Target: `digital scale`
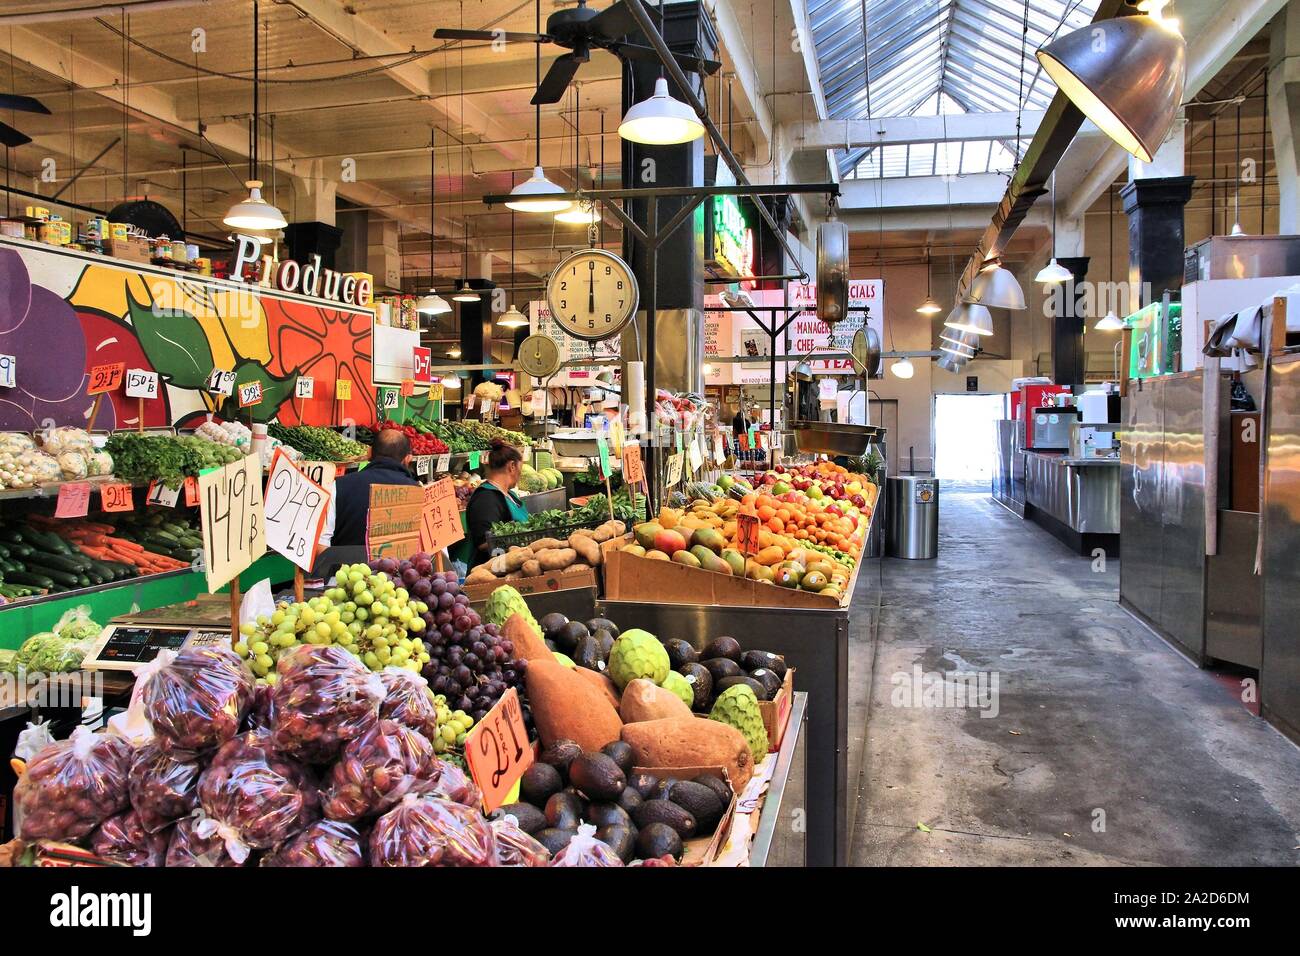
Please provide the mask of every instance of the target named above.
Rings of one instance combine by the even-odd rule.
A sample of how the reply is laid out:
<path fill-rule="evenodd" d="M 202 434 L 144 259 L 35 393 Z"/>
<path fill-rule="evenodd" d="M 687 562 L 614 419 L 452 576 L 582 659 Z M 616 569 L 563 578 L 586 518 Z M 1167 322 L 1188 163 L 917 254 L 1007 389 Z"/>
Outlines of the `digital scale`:
<path fill-rule="evenodd" d="M 117 617 L 104 627 L 92 650 L 83 660 L 82 669 L 88 670 L 133 672 L 155 659 L 161 650 L 179 651 L 186 648 L 222 645 L 230 646 L 231 633 L 228 595 L 203 595 L 192 601 Z"/>

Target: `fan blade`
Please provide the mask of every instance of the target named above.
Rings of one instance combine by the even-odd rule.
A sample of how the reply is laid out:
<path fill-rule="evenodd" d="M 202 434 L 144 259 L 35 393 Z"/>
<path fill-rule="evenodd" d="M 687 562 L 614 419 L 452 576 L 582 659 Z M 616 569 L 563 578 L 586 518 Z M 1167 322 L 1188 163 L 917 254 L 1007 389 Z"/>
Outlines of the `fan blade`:
<path fill-rule="evenodd" d="M 653 48 L 632 44 L 616 44 L 607 48 L 612 52 L 625 58 L 659 63 L 661 61 L 657 52 Z M 705 75 L 711 75 L 721 68 L 720 63 L 683 54 L 673 54 L 675 60 L 684 71 L 698 73 Z"/>
<path fill-rule="evenodd" d="M 549 36 L 540 34 L 511 32 L 507 31 L 483 31 L 452 29 L 440 29 L 434 31 L 433 38 L 449 40 L 475 40 L 487 42 L 502 40 L 509 42 L 529 42 L 534 43 L 553 42 Z"/>
<path fill-rule="evenodd" d="M 623 2 L 620 0 L 601 12 L 588 23 L 588 28 L 593 34 L 605 37 L 611 40 L 618 40 L 634 32 L 637 28 L 636 21 Z"/>
<path fill-rule="evenodd" d="M 15 94 L 0 94 L 0 108 L 51 115 L 50 110 L 37 100 L 31 97 Z"/>
<path fill-rule="evenodd" d="M 31 142 L 31 138 L 4 123 L 0 122 L 0 144 L 13 148 L 25 145 Z"/>
<path fill-rule="evenodd" d="M 589 57 L 576 51 L 556 58 L 542 80 L 530 102 L 534 105 L 555 103 L 560 101 L 581 64 Z"/>

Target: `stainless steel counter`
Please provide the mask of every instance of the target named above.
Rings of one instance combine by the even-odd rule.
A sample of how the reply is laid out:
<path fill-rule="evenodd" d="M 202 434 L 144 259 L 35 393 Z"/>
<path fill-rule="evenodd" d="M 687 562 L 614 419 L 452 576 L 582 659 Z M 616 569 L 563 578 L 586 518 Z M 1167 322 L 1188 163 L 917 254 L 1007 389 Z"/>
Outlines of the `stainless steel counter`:
<path fill-rule="evenodd" d="M 1263 648 L 1260 670 L 1261 700 L 1263 715 L 1294 739 L 1300 742 L 1300 630 L 1296 623 L 1300 616 L 1300 484 L 1300 354 L 1273 358 L 1268 399 L 1267 460 L 1265 503 L 1263 599 L 1264 611 Z"/>
<path fill-rule="evenodd" d="M 1028 451 L 1024 453 L 1025 503 L 1053 517 L 1071 530 L 1080 534 L 1118 534 L 1120 530 L 1120 463 L 1118 459 L 1072 458 L 1062 453 Z"/>

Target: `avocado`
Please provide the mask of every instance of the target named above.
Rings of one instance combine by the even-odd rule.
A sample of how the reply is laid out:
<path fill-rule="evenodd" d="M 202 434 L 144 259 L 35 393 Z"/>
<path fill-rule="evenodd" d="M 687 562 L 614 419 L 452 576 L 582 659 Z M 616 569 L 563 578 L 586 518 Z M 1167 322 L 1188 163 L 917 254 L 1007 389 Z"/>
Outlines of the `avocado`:
<path fill-rule="evenodd" d="M 539 759 L 542 763 L 550 765 L 559 771 L 562 778 L 567 779 L 568 769 L 572 761 L 582 753 L 582 749 L 575 741 L 565 739 L 555 741 L 541 752 Z"/>
<path fill-rule="evenodd" d="M 570 621 L 559 629 L 551 636 L 559 651 L 566 654 L 571 654 L 581 639 L 589 636 L 589 631 L 581 622 Z"/>
<path fill-rule="evenodd" d="M 779 692 L 782 686 L 782 679 L 772 670 L 765 668 L 760 668 L 750 672 L 750 677 L 763 685 L 767 695 L 756 695 L 761 700 L 773 700 Z"/>
<path fill-rule="evenodd" d="M 564 782 L 559 770 L 550 764 L 538 762 L 528 767 L 520 779 L 520 798 L 535 807 L 543 807 L 551 797 L 563 789 Z"/>
<path fill-rule="evenodd" d="M 744 672 L 736 662 L 728 658 L 721 657 L 702 660 L 703 666 L 708 670 L 712 677 L 715 685 L 724 679 L 730 677 L 743 676 Z"/>
<path fill-rule="evenodd" d="M 698 662 L 699 654 L 690 643 L 682 639 L 673 638 L 664 642 L 669 658 L 671 668 L 680 671 L 685 664 Z"/>
<path fill-rule="evenodd" d="M 545 646 L 552 652 L 556 652 L 557 648 L 552 640 L 547 637 L 544 641 Z"/>
<path fill-rule="evenodd" d="M 514 817 L 519 827 L 531 835 L 547 827 L 548 823 L 544 814 L 538 807 L 530 803 L 520 803 L 502 805 L 494 811 L 489 818 L 493 820 L 503 819 L 507 815 Z"/>
<path fill-rule="evenodd" d="M 586 622 L 586 626 L 590 632 L 594 633 L 600 630 L 604 630 L 610 633 L 613 638 L 617 638 L 620 633 L 619 627 L 613 622 L 607 619 L 597 617 Z"/>
<path fill-rule="evenodd" d="M 547 802 L 545 808 L 545 814 L 547 822 L 552 828 L 576 830 L 580 823 L 583 809 L 582 801 L 575 795 L 564 792 L 560 792 L 553 795 Z"/>
<path fill-rule="evenodd" d="M 601 748 L 601 752 L 613 759 L 620 769 L 626 774 L 630 773 L 634 760 L 632 748 L 626 743 L 622 741 L 612 741 Z"/>
<path fill-rule="evenodd" d="M 674 785 L 678 782 L 677 778 L 671 777 L 666 777 L 659 780 L 653 789 L 648 799 L 656 799 L 661 800 L 668 799 L 668 794 Z"/>
<path fill-rule="evenodd" d="M 575 663 L 580 667 L 601 672 L 605 669 L 605 661 L 601 654 L 598 641 L 593 636 L 586 636 L 579 639 L 571 655 Z"/>
<path fill-rule="evenodd" d="M 682 839 L 676 830 L 664 823 L 654 822 L 640 829 L 636 843 L 638 857 L 646 859 L 669 856 L 679 861 L 684 849 Z"/>
<path fill-rule="evenodd" d="M 708 786 L 689 780 L 683 780 L 675 783 L 667 795 L 668 799 L 695 818 L 698 832 L 702 834 L 711 833 L 721 819 L 726 807 L 715 793 Z"/>
<path fill-rule="evenodd" d="M 667 800 L 661 799 L 651 799 L 645 801 L 633 811 L 632 817 L 637 826 L 643 830 L 654 823 L 663 823 L 673 828 L 682 839 L 688 839 L 696 833 L 697 826 L 695 818 L 683 808 Z"/>
<path fill-rule="evenodd" d="M 707 710 L 712 697 L 713 679 L 711 672 L 704 665 L 697 663 L 688 663 L 677 669 L 691 685 L 694 695 L 693 710 L 698 711 Z"/>
<path fill-rule="evenodd" d="M 612 757 L 601 753 L 583 753 L 573 761 L 569 768 L 570 781 L 591 800 L 614 800 L 618 798 L 627 784 L 625 774 Z"/>
<path fill-rule="evenodd" d="M 605 826 L 598 828 L 595 835 L 597 839 L 609 846 L 625 864 L 629 862 L 634 858 L 638 833 L 637 829 L 630 822 L 626 825 L 619 825 Z"/>
<path fill-rule="evenodd" d="M 632 821 L 629 813 L 616 803 L 606 802 L 591 802 L 587 807 L 583 818 L 585 822 L 593 824 L 598 827 L 617 826 L 632 827 Z"/>
<path fill-rule="evenodd" d="M 609 631 L 604 629 L 598 629 L 592 632 L 592 636 L 596 641 L 600 649 L 600 654 L 602 661 L 608 662 L 609 655 L 612 649 L 615 639 L 614 635 Z"/>
<path fill-rule="evenodd" d="M 784 679 L 787 668 L 786 662 L 782 656 L 765 651 L 751 650 L 744 653 L 739 662 L 748 672 L 763 668 L 773 671 L 780 679 Z"/>
<path fill-rule="evenodd" d="M 569 622 L 568 618 L 560 612 L 551 612 L 542 617 L 539 623 L 542 628 L 544 636 L 550 638 Z"/>
<path fill-rule="evenodd" d="M 547 827 L 531 835 L 548 850 L 553 856 L 565 849 L 572 838 L 577 835 L 576 829 Z"/>
<path fill-rule="evenodd" d="M 658 782 L 657 778 L 652 775 L 645 773 L 638 773 L 633 775 L 629 778 L 628 785 L 637 791 L 643 800 L 649 799 L 651 793 Z"/>
<path fill-rule="evenodd" d="M 733 796 L 733 790 L 723 778 L 715 774 L 703 774 L 694 778 L 693 782 L 706 786 L 718 797 L 724 808 L 730 804 Z"/>
<path fill-rule="evenodd" d="M 742 654 L 741 646 L 734 638 L 727 636 L 722 636 L 716 638 L 705 647 L 700 656 L 703 661 L 719 658 L 725 658 L 739 664 Z"/>
<path fill-rule="evenodd" d="M 630 813 L 643 802 L 643 798 L 638 790 L 632 786 L 627 786 L 617 800 L 618 805 Z"/>
<path fill-rule="evenodd" d="M 729 688 L 738 684 L 749 686 L 758 700 L 767 700 L 766 690 L 761 682 L 751 677 L 743 675 L 728 677 L 718 681 L 715 687 L 715 694 L 720 695 Z"/>

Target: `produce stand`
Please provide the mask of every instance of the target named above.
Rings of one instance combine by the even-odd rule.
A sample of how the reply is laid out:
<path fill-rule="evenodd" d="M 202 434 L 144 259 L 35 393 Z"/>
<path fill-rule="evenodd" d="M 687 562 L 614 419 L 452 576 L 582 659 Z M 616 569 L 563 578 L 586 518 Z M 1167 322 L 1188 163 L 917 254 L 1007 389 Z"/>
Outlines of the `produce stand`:
<path fill-rule="evenodd" d="M 797 833 L 793 826 L 781 826 L 783 807 L 807 806 L 806 773 L 806 749 L 805 722 L 807 718 L 808 692 L 797 692 L 794 696 L 794 704 L 769 787 L 762 800 L 757 816 L 757 822 L 749 854 L 750 867 L 777 866 L 806 866 L 807 845 L 802 833 Z M 738 828 L 733 822 L 733 835 Z"/>

